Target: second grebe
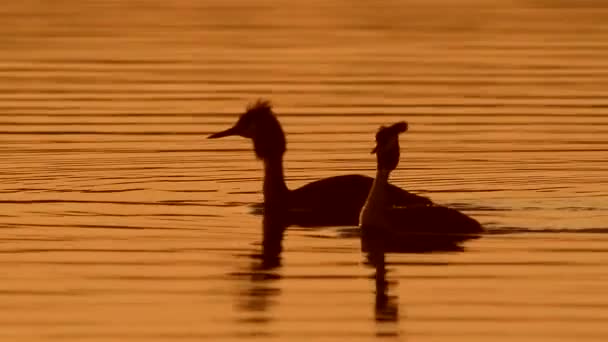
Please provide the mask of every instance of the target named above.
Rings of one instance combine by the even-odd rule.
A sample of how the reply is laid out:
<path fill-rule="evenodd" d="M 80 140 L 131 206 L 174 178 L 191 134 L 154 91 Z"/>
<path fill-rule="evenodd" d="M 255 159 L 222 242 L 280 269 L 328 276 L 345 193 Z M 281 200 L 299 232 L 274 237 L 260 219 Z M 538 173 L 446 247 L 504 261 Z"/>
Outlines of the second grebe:
<path fill-rule="evenodd" d="M 482 226 L 475 220 L 456 210 L 446 207 L 433 204 L 427 205 L 412 205 L 401 207 L 395 207 L 388 196 L 388 181 L 390 173 L 397 167 L 400 155 L 398 136 L 409 128 L 406 122 L 400 122 L 388 127 L 381 127 L 376 135 L 377 145 L 372 152 L 377 155 L 377 173 L 365 204 L 361 211 L 359 224 L 361 228 L 363 251 L 392 252 L 427 252 L 439 250 L 459 250 L 458 244 L 466 240 L 478 237 L 483 230 Z"/>
<path fill-rule="evenodd" d="M 264 161 L 264 211 L 272 207 L 279 207 L 287 212 L 282 217 L 285 225 L 314 226 L 328 226 L 357 225 L 360 211 L 372 186 L 373 178 L 362 175 L 344 175 L 322 179 L 305 185 L 295 190 L 289 190 L 285 183 L 283 171 L 283 155 L 286 150 L 286 139 L 280 124 L 273 112 L 269 101 L 259 100 L 246 108 L 247 109 L 234 126 L 224 131 L 213 134 L 207 138 L 219 138 L 236 135 L 252 139 L 256 157 Z M 386 184 L 385 200 L 394 205 L 426 205 L 432 203 L 428 198 L 412 194 L 391 184 Z"/>

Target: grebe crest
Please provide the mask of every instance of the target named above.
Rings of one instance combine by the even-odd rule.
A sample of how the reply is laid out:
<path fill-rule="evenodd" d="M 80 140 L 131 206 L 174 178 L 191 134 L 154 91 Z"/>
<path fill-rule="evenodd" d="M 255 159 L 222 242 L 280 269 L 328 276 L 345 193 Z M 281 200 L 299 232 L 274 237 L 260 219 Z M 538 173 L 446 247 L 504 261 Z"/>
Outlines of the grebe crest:
<path fill-rule="evenodd" d="M 286 139 L 280 124 L 273 112 L 271 102 L 263 99 L 260 99 L 248 105 L 244 114 L 240 116 L 236 124 L 232 127 L 224 131 L 209 136 L 209 138 L 219 138 L 232 135 L 237 135 L 248 138 L 253 140 L 254 149 L 257 159 L 264 159 L 280 158 L 286 151 Z"/>
<path fill-rule="evenodd" d="M 390 126 L 381 126 L 376 134 L 376 140 L 377 144 L 371 153 L 377 155 L 378 168 L 381 170 L 390 171 L 394 170 L 398 166 L 400 155 L 399 134 L 407 131 L 409 125 L 405 122 L 399 122 Z"/>

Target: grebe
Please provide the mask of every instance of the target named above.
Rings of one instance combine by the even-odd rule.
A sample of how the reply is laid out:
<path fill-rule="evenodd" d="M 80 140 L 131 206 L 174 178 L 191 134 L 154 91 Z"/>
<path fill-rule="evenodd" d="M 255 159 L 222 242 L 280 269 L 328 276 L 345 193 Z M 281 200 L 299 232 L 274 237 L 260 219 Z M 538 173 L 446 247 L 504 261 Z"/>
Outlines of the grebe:
<path fill-rule="evenodd" d="M 456 210 L 446 207 L 433 204 L 412 205 L 401 207 L 395 207 L 388 196 L 388 181 L 390 173 L 397 167 L 400 155 L 399 134 L 408 130 L 407 122 L 399 122 L 391 126 L 380 128 L 376 135 L 377 146 L 373 150 L 377 158 L 377 173 L 365 204 L 361 211 L 359 225 L 361 229 L 363 251 L 392 252 L 429 252 L 439 250 L 460 250 L 459 243 L 479 236 L 483 229 L 477 221 Z"/>
<path fill-rule="evenodd" d="M 252 139 L 256 157 L 264 161 L 264 211 L 273 206 L 277 206 L 285 210 L 286 214 L 282 214 L 282 224 L 304 226 L 354 226 L 358 224 L 359 213 L 372 186 L 373 178 L 362 175 L 346 175 L 331 177 L 312 182 L 294 190 L 289 190 L 285 183 L 283 171 L 283 156 L 286 150 L 286 139 L 280 124 L 273 112 L 270 102 L 265 100 L 260 100 L 250 104 L 234 126 L 226 130 L 208 136 L 210 139 L 236 135 Z M 394 205 L 423 205 L 432 203 L 428 198 L 412 194 L 391 184 L 385 184 L 385 200 Z"/>

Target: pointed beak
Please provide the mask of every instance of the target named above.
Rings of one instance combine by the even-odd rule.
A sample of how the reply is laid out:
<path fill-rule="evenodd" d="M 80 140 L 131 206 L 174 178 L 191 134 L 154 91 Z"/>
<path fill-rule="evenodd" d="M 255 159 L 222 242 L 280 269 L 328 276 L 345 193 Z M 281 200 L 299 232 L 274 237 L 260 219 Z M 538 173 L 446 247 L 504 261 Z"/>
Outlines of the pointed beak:
<path fill-rule="evenodd" d="M 220 138 L 228 136 L 240 135 L 239 128 L 238 130 L 237 126 L 234 126 L 226 130 L 212 134 L 207 137 L 209 139 L 213 139 Z"/>
<path fill-rule="evenodd" d="M 375 154 L 376 153 L 378 149 L 378 145 L 376 145 L 373 149 L 370 154 Z"/>

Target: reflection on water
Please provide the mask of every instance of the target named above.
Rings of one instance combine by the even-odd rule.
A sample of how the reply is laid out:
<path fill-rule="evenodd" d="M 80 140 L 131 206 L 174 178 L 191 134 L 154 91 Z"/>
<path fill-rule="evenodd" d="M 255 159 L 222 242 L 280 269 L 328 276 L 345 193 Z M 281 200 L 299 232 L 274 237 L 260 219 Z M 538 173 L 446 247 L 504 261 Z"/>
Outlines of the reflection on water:
<path fill-rule="evenodd" d="M 607 33 L 608 8 L 599 1 L 421 1 L 368 3 L 337 0 L 305 2 L 274 0 L 255 4 L 239 0 L 217 3 L 188 0 L 158 3 L 145 0 L 111 1 L 23 1 L 6 2 L 0 11 L 0 79 L 0 261 L 5 275 L 0 283 L 0 340 L 5 341 L 136 341 L 265 340 L 365 341 L 378 339 L 428 341 L 604 341 L 608 335 L 606 286 L 608 201 Z M 376 162 L 369 154 L 377 126 L 406 119 L 411 129 L 403 138 L 400 166 L 391 176 L 393 184 L 467 213 L 490 229 L 484 237 L 467 243 L 462 253 L 387 254 L 385 268 L 365 268 L 358 231 L 355 227 L 289 228 L 280 239 L 264 240 L 260 216 L 252 215 L 250 205 L 262 202 L 262 168 L 244 139 L 213 141 L 204 138 L 231 125 L 246 103 L 258 97 L 271 98 L 287 135 L 286 181 L 291 189 L 324 177 L 355 173 L 373 176 Z"/>
<path fill-rule="evenodd" d="M 399 305 L 397 295 L 389 295 L 389 282 L 387 279 L 387 272 L 384 252 L 371 256 L 371 263 L 375 268 L 375 275 L 374 273 L 375 285 L 374 317 L 377 324 L 377 329 L 376 336 L 399 336 Z"/>
<path fill-rule="evenodd" d="M 272 256 L 270 261 L 262 256 L 261 260 L 254 255 L 250 268 L 243 272 L 239 272 L 232 275 L 238 277 L 239 281 L 243 282 L 244 289 L 238 294 L 236 307 L 238 311 L 244 312 L 247 316 L 238 318 L 236 324 L 250 325 L 251 332 L 251 336 L 265 336 L 269 337 L 271 334 L 267 332 L 268 325 L 272 323 L 272 307 L 278 300 L 281 294 L 281 288 L 276 285 L 280 280 L 280 274 L 276 273 L 276 269 L 280 266 L 276 262 L 275 256 Z"/>
<path fill-rule="evenodd" d="M 274 247 L 282 242 L 283 236 L 282 232 L 288 227 L 276 230 L 265 228 L 263 234 L 278 234 L 271 238 L 263 235 L 262 253 L 246 256 L 252 260 L 247 270 L 231 273 L 230 276 L 237 278 L 245 288 L 238 293 L 236 309 L 243 312 L 248 316 L 237 319 L 237 324 L 251 325 L 251 331 L 245 335 L 250 336 L 257 336 L 274 337 L 267 329 L 272 322 L 272 308 L 280 299 L 281 294 L 280 255 Z M 373 306 L 377 337 L 399 337 L 399 309 L 398 296 L 389 294 L 389 281 L 387 277 L 387 272 L 384 252 L 376 250 L 367 254 L 368 265 L 373 266 L 375 270 L 374 277 Z M 332 308 L 321 307 L 320 310 Z M 265 245 L 270 242 L 271 246 Z"/>

